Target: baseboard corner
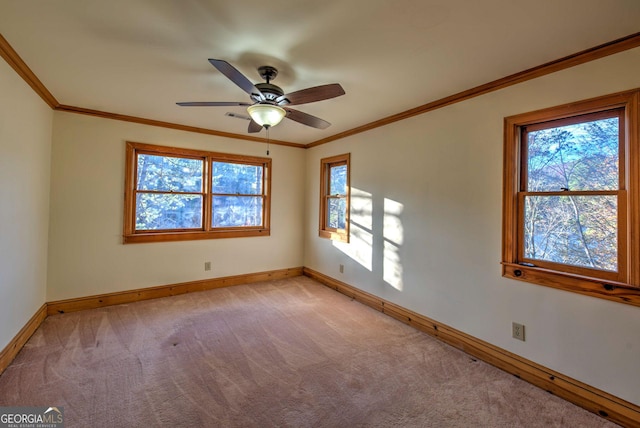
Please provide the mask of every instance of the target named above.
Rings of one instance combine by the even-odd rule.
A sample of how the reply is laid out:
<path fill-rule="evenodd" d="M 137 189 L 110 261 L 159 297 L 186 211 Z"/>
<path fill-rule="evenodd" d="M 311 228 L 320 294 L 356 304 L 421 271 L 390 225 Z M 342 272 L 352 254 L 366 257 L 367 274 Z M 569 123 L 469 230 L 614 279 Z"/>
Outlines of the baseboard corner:
<path fill-rule="evenodd" d="M 5 347 L 0 353 L 0 376 L 11 363 L 33 334 L 47 317 L 47 303 L 44 303 L 21 329 L 16 335 Z"/>

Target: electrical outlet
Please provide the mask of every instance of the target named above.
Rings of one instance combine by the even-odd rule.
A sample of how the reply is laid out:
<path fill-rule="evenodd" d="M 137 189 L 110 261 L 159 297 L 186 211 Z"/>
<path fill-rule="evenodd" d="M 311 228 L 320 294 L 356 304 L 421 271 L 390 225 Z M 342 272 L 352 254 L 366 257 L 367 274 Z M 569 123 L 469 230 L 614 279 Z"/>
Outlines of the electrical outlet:
<path fill-rule="evenodd" d="M 208 261 L 204 263 L 204 270 L 207 271 L 211 271 L 211 263 L 212 262 Z"/>
<path fill-rule="evenodd" d="M 339 266 L 339 271 L 340 273 L 344 273 L 344 266 L 345 265 L 341 264 Z"/>
<path fill-rule="evenodd" d="M 524 341 L 525 341 L 525 327 L 523 324 L 515 323 L 517 322 L 512 322 L 512 337 L 519 340 Z"/>

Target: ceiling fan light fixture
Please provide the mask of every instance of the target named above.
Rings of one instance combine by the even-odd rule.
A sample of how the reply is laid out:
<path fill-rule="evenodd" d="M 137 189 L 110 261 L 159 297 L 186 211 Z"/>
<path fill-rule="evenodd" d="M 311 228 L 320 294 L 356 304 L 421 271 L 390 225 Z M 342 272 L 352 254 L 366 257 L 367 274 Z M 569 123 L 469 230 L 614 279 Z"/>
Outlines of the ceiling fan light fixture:
<path fill-rule="evenodd" d="M 247 107 L 247 112 L 255 122 L 262 126 L 268 127 L 272 127 L 280 123 L 286 114 L 286 111 L 282 108 L 278 106 L 269 104 L 255 104 Z"/>

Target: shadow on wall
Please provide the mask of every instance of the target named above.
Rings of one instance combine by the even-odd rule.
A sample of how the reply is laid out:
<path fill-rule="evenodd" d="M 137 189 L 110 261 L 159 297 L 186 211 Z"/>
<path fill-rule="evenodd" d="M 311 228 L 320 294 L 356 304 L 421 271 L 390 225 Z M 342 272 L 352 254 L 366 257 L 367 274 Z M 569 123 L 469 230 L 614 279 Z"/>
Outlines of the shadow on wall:
<path fill-rule="evenodd" d="M 350 243 L 332 242 L 335 247 L 369 271 L 381 276 L 385 283 L 399 291 L 403 291 L 403 267 L 400 252 L 404 239 L 404 232 L 401 217 L 404 207 L 403 203 L 387 198 L 376 201 L 371 193 L 351 187 L 350 233 Z M 379 216 L 374 215 L 378 209 L 382 209 L 383 215 Z"/>

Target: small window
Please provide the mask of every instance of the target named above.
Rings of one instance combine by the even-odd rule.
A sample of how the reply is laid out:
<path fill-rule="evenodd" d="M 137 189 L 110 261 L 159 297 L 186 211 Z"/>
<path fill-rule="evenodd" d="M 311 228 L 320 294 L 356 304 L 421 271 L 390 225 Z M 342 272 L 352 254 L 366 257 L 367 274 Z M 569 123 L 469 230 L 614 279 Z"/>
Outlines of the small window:
<path fill-rule="evenodd" d="M 638 201 L 628 196 L 638 191 L 637 169 L 639 153 L 634 135 L 627 130 L 638 121 L 634 91 L 507 118 L 505 122 L 505 156 L 503 216 L 503 274 L 508 277 L 619 301 L 640 303 L 640 289 L 638 281 L 638 252 L 631 245 L 638 237 Z"/>
<path fill-rule="evenodd" d="M 175 148 L 128 142 L 127 146 L 124 237 L 124 243 L 202 239 L 251 236 L 269 236 L 270 183 L 269 176 L 271 165 L 270 159 Z"/>
<path fill-rule="evenodd" d="M 320 227 L 319 236 L 344 242 L 349 242 L 349 217 L 350 195 L 350 154 L 342 155 L 321 159 L 321 187 L 320 192 L 321 196 L 320 207 Z"/>

